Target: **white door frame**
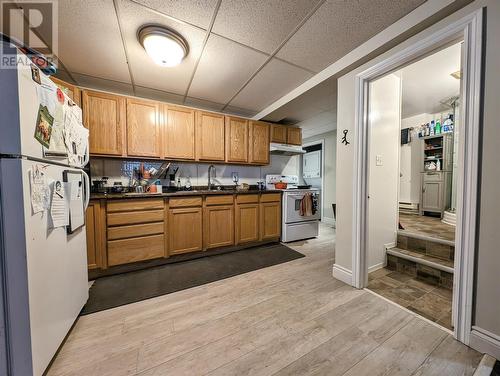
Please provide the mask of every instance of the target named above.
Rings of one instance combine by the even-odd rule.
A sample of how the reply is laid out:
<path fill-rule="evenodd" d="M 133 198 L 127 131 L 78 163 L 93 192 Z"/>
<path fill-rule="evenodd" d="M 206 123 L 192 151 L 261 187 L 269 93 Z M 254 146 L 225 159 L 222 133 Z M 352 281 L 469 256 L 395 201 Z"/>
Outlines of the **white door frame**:
<path fill-rule="evenodd" d="M 321 180 L 322 178 L 321 185 L 321 203 L 320 201 L 321 206 L 320 211 L 321 209 L 321 219 L 323 222 L 324 214 L 324 207 L 323 203 L 324 195 L 324 191 L 325 175 L 324 177 L 325 169 L 325 165 L 324 167 L 325 159 L 325 140 L 323 139 L 319 139 L 317 140 L 308 142 L 303 144 L 302 147 L 306 147 L 316 145 L 321 145 Z M 303 177 L 300 178 L 304 179 Z"/>
<path fill-rule="evenodd" d="M 356 76 L 356 88 L 355 139 L 354 170 L 353 235 L 352 284 L 358 288 L 365 288 L 367 281 L 367 233 L 368 211 L 367 193 L 368 183 L 368 135 L 369 125 L 368 112 L 369 82 L 402 67 L 454 41 L 463 40 L 462 87 L 461 91 L 462 107 L 459 124 L 463 126 L 459 143 L 459 163 L 462 167 L 459 173 L 457 191 L 459 195 L 457 201 L 460 205 L 457 209 L 453 311 L 455 322 L 454 337 L 468 345 L 472 319 L 473 284 L 478 190 L 480 108 L 483 10 L 480 9 L 434 33 L 362 72 Z"/>

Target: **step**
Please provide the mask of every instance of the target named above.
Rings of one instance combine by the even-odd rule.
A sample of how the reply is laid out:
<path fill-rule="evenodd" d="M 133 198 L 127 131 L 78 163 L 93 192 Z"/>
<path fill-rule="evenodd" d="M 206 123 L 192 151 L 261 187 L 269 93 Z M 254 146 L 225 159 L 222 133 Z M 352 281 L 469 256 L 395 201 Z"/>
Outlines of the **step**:
<path fill-rule="evenodd" d="M 386 249 L 387 263 L 387 269 L 394 270 L 409 275 L 412 277 L 432 285 L 439 286 L 451 290 L 453 289 L 453 261 L 436 258 L 418 252 L 395 248 Z"/>
<path fill-rule="evenodd" d="M 419 252 L 409 250 L 401 249 L 396 247 L 385 250 L 388 254 L 423 265 L 449 273 L 453 274 L 454 270 L 454 265 L 453 261 L 449 260 L 445 260 L 427 255 Z"/>
<path fill-rule="evenodd" d="M 434 258 L 441 259 L 453 263 L 455 251 L 455 246 L 453 241 L 434 238 L 420 233 L 416 233 L 406 230 L 398 230 L 397 237 L 397 248 L 415 252 Z"/>

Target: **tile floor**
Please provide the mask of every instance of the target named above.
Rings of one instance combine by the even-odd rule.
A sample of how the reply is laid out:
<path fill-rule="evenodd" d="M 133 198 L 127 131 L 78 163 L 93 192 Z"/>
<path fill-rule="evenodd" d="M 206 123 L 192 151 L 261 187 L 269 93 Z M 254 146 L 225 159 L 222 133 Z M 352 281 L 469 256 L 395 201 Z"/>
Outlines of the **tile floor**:
<path fill-rule="evenodd" d="M 400 222 L 406 231 L 414 233 L 418 233 L 432 237 L 452 241 L 455 239 L 455 227 L 450 225 L 444 224 L 439 218 L 401 213 L 399 215 Z"/>
<path fill-rule="evenodd" d="M 47 373 L 48 376 L 103 376 L 138 375 L 142 376 L 187 375 L 308 375 L 348 376 L 401 374 L 426 376 L 437 375 L 455 375 L 472 376 L 481 358 L 481 354 L 454 340 L 450 334 L 364 290 L 357 290 L 331 277 L 334 258 L 335 236 L 333 229 L 321 226 L 319 238 L 288 244 L 307 257 L 189 289 L 81 317 L 75 325 Z M 387 277 L 394 284 L 401 283 L 393 277 Z"/>
<path fill-rule="evenodd" d="M 415 277 L 385 268 L 383 268 L 369 274 L 369 278 L 368 289 L 444 327 L 452 330 L 451 320 L 452 300 L 452 291 L 444 288 L 435 286 L 417 279 Z"/>

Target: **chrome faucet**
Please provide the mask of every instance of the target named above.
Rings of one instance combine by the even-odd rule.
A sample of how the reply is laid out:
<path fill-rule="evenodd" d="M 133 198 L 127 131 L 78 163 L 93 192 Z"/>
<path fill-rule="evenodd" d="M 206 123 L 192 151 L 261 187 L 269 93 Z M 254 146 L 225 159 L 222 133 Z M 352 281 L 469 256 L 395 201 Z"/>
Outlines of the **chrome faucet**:
<path fill-rule="evenodd" d="M 208 190 L 212 190 L 212 186 L 214 185 L 212 182 L 212 178 L 214 178 L 215 180 L 216 174 L 216 169 L 214 165 L 213 164 L 208 167 Z M 213 172 L 213 177 L 212 174 L 212 170 Z"/>

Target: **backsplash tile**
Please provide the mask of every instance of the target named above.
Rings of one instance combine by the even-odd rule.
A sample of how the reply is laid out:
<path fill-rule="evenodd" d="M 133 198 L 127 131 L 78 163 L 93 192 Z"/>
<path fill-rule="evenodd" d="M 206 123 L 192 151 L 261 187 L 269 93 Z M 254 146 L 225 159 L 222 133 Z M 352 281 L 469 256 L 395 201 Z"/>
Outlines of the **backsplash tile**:
<path fill-rule="evenodd" d="M 226 164 L 213 164 L 216 168 L 216 174 L 215 183 L 222 185 L 230 185 L 234 184 L 232 180 L 232 173 L 236 171 L 239 175 L 239 183 L 256 184 L 257 181 L 264 180 L 266 174 L 298 174 L 300 160 L 298 156 L 291 156 L 271 155 L 271 162 L 269 166 L 245 166 Z M 105 176 L 109 178 L 108 185 L 112 186 L 114 182 L 121 182 L 124 186 L 129 186 L 134 169 L 139 168 L 142 162 L 146 169 L 152 167 L 159 168 L 163 161 L 155 161 L 102 158 L 91 158 L 90 163 L 91 180 L 97 180 Z M 172 166 L 178 166 L 179 170 L 176 177 L 180 177 L 182 186 L 184 186 L 189 176 L 192 185 L 197 186 L 207 185 L 208 179 L 208 171 L 209 163 L 200 163 L 172 162 Z M 162 184 L 167 185 L 166 179 Z"/>

